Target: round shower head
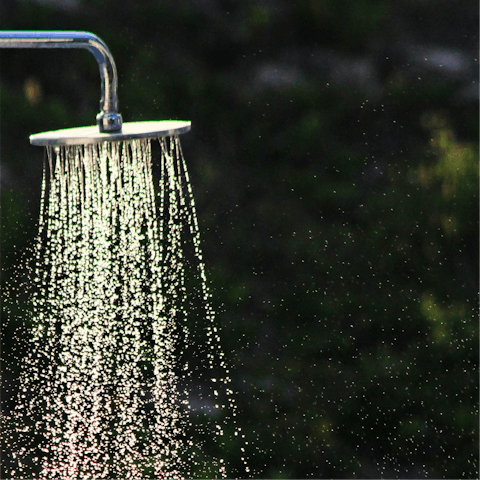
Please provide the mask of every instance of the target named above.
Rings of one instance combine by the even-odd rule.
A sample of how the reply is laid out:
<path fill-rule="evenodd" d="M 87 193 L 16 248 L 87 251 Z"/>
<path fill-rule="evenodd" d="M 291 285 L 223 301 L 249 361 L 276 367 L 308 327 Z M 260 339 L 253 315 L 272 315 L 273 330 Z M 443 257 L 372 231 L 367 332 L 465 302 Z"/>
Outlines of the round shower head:
<path fill-rule="evenodd" d="M 49 146 L 79 145 L 96 144 L 98 143 L 146 138 L 156 138 L 181 134 L 189 131 L 191 127 L 191 122 L 187 121 L 182 121 L 168 120 L 163 121 L 128 122 L 122 124 L 122 130 L 118 132 L 105 133 L 99 132 L 98 126 L 93 126 L 76 128 L 52 131 L 35 134 L 30 136 L 30 141 L 32 145 Z"/>

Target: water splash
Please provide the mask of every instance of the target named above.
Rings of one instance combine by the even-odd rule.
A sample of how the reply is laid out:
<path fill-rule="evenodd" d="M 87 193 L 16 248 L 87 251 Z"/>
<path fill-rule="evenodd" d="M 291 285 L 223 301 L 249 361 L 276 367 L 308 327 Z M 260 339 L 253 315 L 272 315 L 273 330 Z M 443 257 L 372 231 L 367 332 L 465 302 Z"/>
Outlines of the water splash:
<path fill-rule="evenodd" d="M 222 445 L 226 422 L 234 426 L 235 405 L 208 291 L 192 190 L 178 137 L 160 140 L 160 183 L 155 189 L 152 162 L 152 141 L 141 140 L 47 149 L 47 164 L 44 169 L 39 230 L 35 248 L 36 260 L 31 339 L 27 356 L 23 359 L 21 385 L 9 445 L 14 454 L 16 466 L 10 472 L 12 477 L 79 479 L 116 478 L 180 478 L 198 476 L 200 472 L 225 478 L 227 474 L 224 460 L 205 453 L 204 447 L 210 440 Z M 234 435 L 241 435 L 240 428 L 234 427 Z"/>

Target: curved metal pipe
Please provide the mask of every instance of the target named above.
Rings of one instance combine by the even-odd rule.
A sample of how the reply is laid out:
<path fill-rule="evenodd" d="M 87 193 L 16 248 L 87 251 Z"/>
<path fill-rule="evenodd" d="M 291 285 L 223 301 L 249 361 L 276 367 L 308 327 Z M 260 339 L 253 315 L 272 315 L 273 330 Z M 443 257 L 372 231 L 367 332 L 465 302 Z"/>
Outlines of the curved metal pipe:
<path fill-rule="evenodd" d="M 97 116 L 97 122 L 100 132 L 117 132 L 122 130 L 122 116 L 118 112 L 118 100 L 117 96 L 118 80 L 117 72 L 113 56 L 104 42 L 97 36 L 88 32 L 66 31 L 0 31 L 0 48 L 83 48 L 88 50 L 93 54 L 99 65 L 101 81 L 101 89 L 100 112 Z"/>

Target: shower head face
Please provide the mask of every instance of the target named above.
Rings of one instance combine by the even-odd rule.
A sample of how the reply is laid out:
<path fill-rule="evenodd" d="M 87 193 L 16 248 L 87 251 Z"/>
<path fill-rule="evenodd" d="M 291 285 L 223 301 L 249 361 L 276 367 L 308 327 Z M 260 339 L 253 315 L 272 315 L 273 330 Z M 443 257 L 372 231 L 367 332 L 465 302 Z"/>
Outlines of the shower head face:
<path fill-rule="evenodd" d="M 187 121 L 166 120 L 165 121 L 128 122 L 122 124 L 122 130 L 118 132 L 104 133 L 99 132 L 98 126 L 83 127 L 46 132 L 35 134 L 30 136 L 30 141 L 31 145 L 48 146 L 83 145 L 96 144 L 104 142 L 122 141 L 146 138 L 156 138 L 177 135 L 188 132 L 191 127 L 191 122 Z"/>

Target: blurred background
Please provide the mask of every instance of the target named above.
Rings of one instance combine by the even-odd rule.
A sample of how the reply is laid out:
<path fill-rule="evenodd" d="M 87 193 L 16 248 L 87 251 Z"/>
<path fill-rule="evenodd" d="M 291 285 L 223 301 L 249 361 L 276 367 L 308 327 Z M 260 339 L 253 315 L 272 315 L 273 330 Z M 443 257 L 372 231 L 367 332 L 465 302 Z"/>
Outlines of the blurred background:
<path fill-rule="evenodd" d="M 120 110 L 125 121 L 173 119 L 192 120 L 192 131 L 181 138 L 196 198 L 206 266 L 239 407 L 239 422 L 250 446 L 247 456 L 255 478 L 473 478 L 478 476 L 478 200 L 478 4 L 467 0 L 242 0 L 149 0 L 120 2 L 112 0 L 0 0 L 0 30 L 88 30 L 101 37 L 111 49 L 119 74 Z M 69 50 L 1 50 L 0 57 L 1 249 L 2 283 L 8 282 L 14 268 L 27 254 L 37 226 L 44 149 L 29 145 L 30 133 L 94 124 L 100 97 L 99 67 L 90 52 Z M 3 365 L 16 369 L 11 353 L 12 327 L 2 328 Z M 3 410 L 9 411 L 15 374 L 3 373 Z M 238 465 L 237 447 L 222 453 L 229 465 Z M 21 302 L 23 289 L 20 278 L 18 296 Z"/>

